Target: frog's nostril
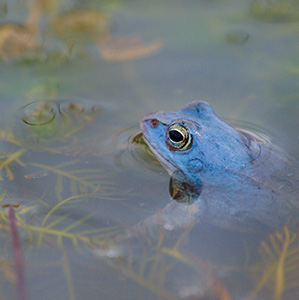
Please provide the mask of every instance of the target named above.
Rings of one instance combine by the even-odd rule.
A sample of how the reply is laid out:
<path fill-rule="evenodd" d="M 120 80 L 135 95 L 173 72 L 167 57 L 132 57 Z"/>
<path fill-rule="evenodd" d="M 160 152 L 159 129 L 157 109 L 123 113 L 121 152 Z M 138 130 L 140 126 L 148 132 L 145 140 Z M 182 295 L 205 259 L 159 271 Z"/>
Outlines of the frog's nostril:
<path fill-rule="evenodd" d="M 157 127 L 159 123 L 157 119 L 151 119 L 150 122 L 150 124 L 152 128 L 156 128 Z"/>

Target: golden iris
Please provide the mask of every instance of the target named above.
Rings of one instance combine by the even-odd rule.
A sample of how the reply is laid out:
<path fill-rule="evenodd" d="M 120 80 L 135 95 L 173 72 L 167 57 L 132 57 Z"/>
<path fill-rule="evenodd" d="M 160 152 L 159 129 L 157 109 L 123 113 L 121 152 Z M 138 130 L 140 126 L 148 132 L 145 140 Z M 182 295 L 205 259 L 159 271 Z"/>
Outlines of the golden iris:
<path fill-rule="evenodd" d="M 191 142 L 191 135 L 188 128 L 184 125 L 176 123 L 170 126 L 167 131 L 167 140 L 169 145 L 173 148 L 177 150 L 183 150 L 187 149 Z"/>

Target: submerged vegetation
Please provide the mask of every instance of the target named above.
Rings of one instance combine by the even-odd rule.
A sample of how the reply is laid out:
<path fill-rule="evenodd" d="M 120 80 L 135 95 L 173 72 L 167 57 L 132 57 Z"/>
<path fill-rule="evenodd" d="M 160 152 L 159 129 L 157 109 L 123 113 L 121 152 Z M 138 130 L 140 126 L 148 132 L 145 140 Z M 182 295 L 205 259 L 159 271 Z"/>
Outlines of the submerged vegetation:
<path fill-rule="evenodd" d="M 24 184 L 20 180 L 30 181 L 41 177 L 47 177 L 51 174 L 56 177 L 55 192 L 57 204 L 51 207 L 49 202 L 45 200 L 47 194 L 40 197 L 34 206 L 23 205 L 22 199 L 17 207 L 16 214 L 19 225 L 27 231 L 31 241 L 34 232 L 39 233 L 39 245 L 41 244 L 43 233 L 59 237 L 58 245 L 62 245 L 62 237 L 70 238 L 77 247 L 79 240 L 91 246 L 91 240 L 98 241 L 99 236 L 92 239 L 86 236 L 90 233 L 87 229 L 81 233 L 73 234 L 69 232 L 85 221 L 90 217 L 84 217 L 76 222 L 63 228 L 62 223 L 69 215 L 63 215 L 48 224 L 53 214 L 67 205 L 73 205 L 81 201 L 88 201 L 92 199 L 111 200 L 120 200 L 123 195 L 118 193 L 100 169 L 94 168 L 86 168 L 79 158 L 71 158 L 79 154 L 75 150 L 73 154 L 68 147 L 69 139 L 78 140 L 78 132 L 87 124 L 93 121 L 97 112 L 97 107 L 93 106 L 88 109 L 82 104 L 71 102 L 67 103 L 54 101 L 36 101 L 25 106 L 26 111 L 22 115 L 23 123 L 20 133 L 17 129 L 8 131 L 1 129 L 1 140 L 20 148 L 7 153 L 2 153 L 0 162 L 1 180 L 18 181 L 19 184 Z M 65 155 L 73 155 L 64 157 L 64 162 L 53 165 L 48 165 L 28 159 L 27 153 L 39 150 L 41 154 L 45 152 L 61 153 Z M 44 211 L 48 211 L 39 226 L 24 222 L 23 216 L 36 214 L 38 207 Z M 3 209 L 9 205 L 10 191 L 3 190 L 2 197 Z M 14 174 L 15 165 L 18 165 L 24 169 L 25 174 L 22 180 Z M 7 222 L 6 210 L 2 209 L 1 214 L 1 220 Z M 94 234 L 107 230 L 101 228 L 97 230 L 90 231 Z M 62 124 L 57 123 L 58 111 Z M 70 195 L 63 200 L 64 194 Z M 54 229 L 58 224 L 60 229 Z M 72 143 L 74 149 L 77 145 Z"/>
<path fill-rule="evenodd" d="M 84 249 L 90 249 L 97 256 L 106 262 L 109 267 L 124 274 L 127 278 L 163 299 L 177 299 L 195 297 L 202 300 L 208 297 L 213 299 L 228 300 L 234 299 L 233 292 L 226 283 L 226 277 L 220 276 L 223 266 L 218 266 L 202 259 L 195 253 L 186 252 L 185 247 L 188 236 L 194 225 L 189 226 L 176 240 L 169 240 L 164 229 L 160 228 L 158 232 L 159 240 L 153 239 L 149 236 L 134 233 L 123 240 L 124 227 L 114 224 L 104 224 L 95 227 L 89 225 L 93 218 L 93 213 L 73 216 L 76 208 L 95 201 L 118 201 L 129 197 L 129 191 L 121 191 L 109 180 L 109 176 L 98 167 L 87 168 L 80 158 L 80 152 L 71 152 L 67 146 L 71 140 L 74 148 L 85 140 L 79 132 L 101 115 L 97 115 L 100 110 L 91 105 L 62 101 L 33 101 L 25 106 L 20 116 L 23 121 L 18 131 L 16 127 L 1 131 L 1 143 L 5 142 L 9 150 L 11 144 L 13 150 L 1 154 L 0 166 L 2 183 L 11 181 L 26 186 L 33 180 L 38 180 L 40 184 L 51 181 L 54 188 L 44 189 L 42 193 L 32 194 L 30 202 L 26 201 L 27 196 L 16 198 L 13 191 L 8 188 L 3 190 L 1 195 L 0 224 L 1 238 L 5 240 L 5 235 L 12 235 L 12 220 L 15 220 L 14 231 L 20 233 L 20 240 L 34 248 L 49 246 L 60 249 L 73 248 L 80 252 Z M 251 293 L 252 297 L 273 288 L 273 300 L 280 300 L 292 289 L 297 288 L 298 267 L 298 228 L 285 227 L 283 231 L 270 235 L 269 240 L 261 243 L 261 261 L 249 268 L 249 273 L 257 282 Z M 23 259 L 14 257 L 20 262 L 14 267 L 18 269 L 16 283 L 20 294 L 25 295 L 23 272 L 25 266 Z M 144 155 L 153 160 L 152 154 L 147 149 L 141 136 L 136 134 L 131 141 L 144 148 Z M 188 272 L 191 282 L 183 281 L 179 284 L 175 283 L 177 272 Z M 46 152 L 56 156 L 57 163 L 48 164 L 40 159 Z M 25 175 L 21 177 L 17 174 L 22 168 Z M 39 153 L 34 161 L 31 153 Z M 21 242 L 12 247 L 20 248 Z M 122 245 L 125 245 L 125 252 L 122 252 Z M 20 253 L 20 249 L 14 249 L 16 253 Z M 8 265 L 3 266 L 7 271 Z"/>
<path fill-rule="evenodd" d="M 140 237 L 144 242 L 141 252 L 140 257 L 136 258 L 136 245 L 127 249 L 125 257 L 114 248 L 114 255 L 104 251 L 96 249 L 95 254 L 101 257 L 106 256 L 106 263 L 113 268 L 121 272 L 127 277 L 134 282 L 148 290 L 162 299 L 189 299 L 193 297 L 197 299 L 207 299 L 232 300 L 230 293 L 214 269 L 211 263 L 204 261 L 196 254 L 186 252 L 182 249 L 188 238 L 188 235 L 194 224 L 181 233 L 175 241 L 169 243 L 162 228 L 159 229 L 159 240 L 153 241 L 147 236 Z M 186 278 L 181 278 L 181 280 L 176 282 L 176 273 L 186 272 Z"/>
<path fill-rule="evenodd" d="M 295 21 L 299 20 L 299 5 L 297 0 L 253 0 L 250 7 L 250 14 L 254 17 L 261 20 L 269 22 L 288 22 Z"/>
<path fill-rule="evenodd" d="M 212 17 L 202 8 L 194 20 L 199 23 L 190 23 L 192 18 L 181 18 L 184 12 L 176 9 L 175 21 L 165 18 L 162 23 L 174 28 L 171 32 L 151 32 L 141 19 L 152 12 L 154 23 L 166 12 L 173 20 L 173 11 L 152 2 L 140 16 L 134 16 L 130 10 L 135 4 L 128 1 L 85 1 L 29 0 L 18 3 L 22 12 L 20 19 L 8 2 L 0 5 L 0 65 L 4 73 L 0 80 L 1 104 L 0 147 L 0 299 L 32 299 L 40 299 L 40 293 L 34 294 L 34 289 L 42 279 L 42 289 L 47 282 L 48 299 L 82 299 L 81 292 L 88 298 L 93 291 L 100 298 L 115 291 L 118 298 L 122 291 L 121 283 L 139 288 L 142 297 L 136 292 L 135 299 L 233 300 L 245 296 L 250 299 L 293 300 L 298 293 L 299 226 L 289 225 L 270 235 L 261 242 L 258 254 L 245 246 L 250 264 L 246 261 L 239 264 L 229 262 L 225 265 L 203 256 L 201 252 L 192 250 L 189 243 L 194 229 L 193 224 L 181 232 L 168 231 L 158 225 L 157 235 L 153 237 L 146 232 L 138 233 L 135 226 L 161 208 L 162 183 L 167 182 L 166 174 L 139 132 L 121 139 L 116 135 L 121 131 L 129 132 L 124 126 L 138 126 L 134 116 L 139 106 L 151 110 L 152 101 L 160 101 L 168 87 L 172 105 L 177 105 L 174 99 L 189 97 L 188 91 L 196 87 L 190 97 L 206 95 L 205 87 L 215 81 L 222 98 L 226 94 L 222 86 L 217 83 L 219 60 L 201 49 L 217 26 L 221 25 L 222 19 Z M 297 0 L 252 0 L 244 13 L 248 16 L 262 21 L 280 23 L 299 21 Z M 256 41 L 256 34 L 243 22 L 239 29 L 237 24 L 227 23 L 223 28 L 235 26 L 226 37 L 227 42 L 246 50 Z M 171 197 L 179 202 L 181 198 L 192 202 L 198 191 L 186 195 L 185 186 L 170 180 Z M 256 97 L 254 83 L 248 95 L 241 82 L 241 93 L 244 98 L 242 110 L 246 110 L 248 103 Z M 121 150 L 121 156 L 130 146 L 135 174 L 130 173 L 126 155 L 122 161 L 113 151 Z M 164 53 L 151 60 L 131 63 L 129 61 L 149 57 L 163 49 L 164 43 L 168 43 Z M 228 59 L 229 65 L 223 77 L 228 78 L 230 67 L 238 75 L 237 69 L 243 71 L 242 65 L 233 68 L 233 59 Z M 186 59 L 192 67 L 186 71 L 194 77 L 185 79 L 184 67 L 178 63 Z M 144 183 L 150 176 L 142 177 L 148 169 L 154 182 L 147 187 L 153 193 L 148 194 Z M 161 81 L 162 90 L 151 88 L 143 82 Z M 245 281 L 244 290 L 234 280 L 235 273 Z M 287 61 L 294 74 L 299 72 L 289 55 Z M 212 252 L 209 243 L 198 238 L 198 244 Z M 102 103 L 111 103 L 115 113 L 111 115 Z M 213 80 L 204 77 L 215 65 L 218 69 L 213 71 Z M 88 273 L 82 285 L 79 276 L 84 270 Z M 285 90 L 290 91 L 292 87 L 288 76 Z M 138 72 L 140 66 L 150 72 L 142 75 Z M 217 30 L 217 46 L 223 40 Z M 118 143 L 114 148 L 108 144 L 116 139 Z M 201 77 L 208 80 L 197 82 L 198 71 Z M 174 84 L 170 78 L 175 74 L 178 81 Z M 55 267 L 60 270 L 48 276 Z M 130 7 L 119 14 L 124 5 Z M 200 19 L 208 23 L 201 27 Z M 171 36 L 175 36 L 175 43 L 171 44 Z M 214 4 L 206 4 L 209 11 Z M 57 295 L 50 295 L 54 287 Z M 267 53 L 267 59 L 273 57 Z"/>
<path fill-rule="evenodd" d="M 0 235 L 3 240 L 8 239 L 4 236 L 11 235 L 13 245 L 8 248 L 14 251 L 15 270 L 16 274 L 15 281 L 16 289 L 19 299 L 23 300 L 27 299 L 27 291 L 24 280 L 25 264 L 22 257 L 21 245 L 28 244 L 24 249 L 48 246 L 53 246 L 61 249 L 71 245 L 78 250 L 88 247 L 102 246 L 106 244 L 109 239 L 118 234 L 121 230 L 120 226 L 110 225 L 103 225 L 97 228 L 91 227 L 87 223 L 92 219 L 93 213 L 84 215 L 79 218 L 73 217 L 72 209 L 81 204 L 97 201 L 116 201 L 124 199 L 128 191 L 119 191 L 100 167 L 89 167 L 79 157 L 84 152 L 86 156 L 91 149 L 84 151 L 86 144 L 82 145 L 84 139 L 80 131 L 93 122 L 98 116 L 99 111 L 98 106 L 86 102 L 77 103 L 64 101 L 44 100 L 32 102 L 25 106 L 18 116 L 20 120 L 16 122 L 14 126 L 0 130 L 1 142 L 4 150 L 9 148 L 9 152 L 2 151 L 0 163 L 0 180 L 2 188 L 0 198 Z M 46 185 L 42 191 L 30 191 L 30 185 L 34 184 L 34 181 L 38 181 L 38 185 Z M 57 163 L 53 164 L 47 157 L 47 153 L 55 156 Z M 2 264 L 3 274 L 8 272 L 8 264 Z M 15 185 L 23 188 L 15 189 Z M 8 183 L 15 183 L 12 187 Z M 20 194 L 23 189 L 24 195 Z"/>
<path fill-rule="evenodd" d="M 57 153 L 71 154 L 73 148 L 77 154 L 84 150 L 80 146 L 82 139 L 79 144 L 78 138 L 75 134 L 80 132 L 84 128 L 92 123 L 99 116 L 101 109 L 97 104 L 83 100 L 79 102 L 71 101 L 40 100 L 33 101 L 25 105 L 18 116 L 19 119 L 14 120 L 14 125 L 10 126 L 7 130 L 0 129 L 0 135 L 2 139 L 15 144 L 24 148 Z"/>
<path fill-rule="evenodd" d="M 114 248 L 113 254 L 96 249 L 95 255 L 106 256 L 106 261 L 108 265 L 122 272 L 129 278 L 163 299 L 177 299 L 193 297 L 197 299 L 211 299 L 228 300 L 235 299 L 233 288 L 226 282 L 230 282 L 228 270 L 233 274 L 237 271 L 254 279 L 254 285 L 252 285 L 249 299 L 256 299 L 257 295 L 262 295 L 269 299 L 278 300 L 291 299 L 298 293 L 299 259 L 299 227 L 291 224 L 272 234 L 265 240 L 260 243 L 260 256 L 253 265 L 243 267 L 214 265 L 210 262 L 203 260 L 195 253 L 185 252 L 183 245 L 187 239 L 192 226 L 186 229 L 171 246 L 166 239 L 162 227 L 159 231 L 159 240 L 154 243 L 145 236 L 144 242 L 147 246 L 143 246 L 140 258 L 136 259 L 136 250 L 128 253 L 128 248 L 125 257 Z M 173 291 L 173 276 L 178 270 L 191 276 L 190 281 L 182 280 Z M 221 275 L 224 270 L 226 276 Z"/>
<path fill-rule="evenodd" d="M 25 105 L 18 116 L 19 120 L 18 125 L 0 130 L 1 141 L 9 151 L 1 153 L 0 168 L 0 182 L 4 188 L 0 196 L 0 237 L 4 240 L 11 236 L 13 244 L 7 248 L 14 250 L 15 274 L 13 280 L 9 277 L 12 270 L 11 264 L 5 263 L 0 266 L 6 281 L 16 285 L 21 300 L 27 299 L 27 291 L 24 275 L 27 256 L 22 257 L 21 245 L 27 251 L 51 246 L 62 251 L 63 271 L 67 280 L 68 292 L 74 298 L 76 294 L 69 265 L 69 258 L 64 249 L 81 253 L 88 251 L 105 262 L 110 269 L 121 273 L 132 282 L 162 299 L 207 299 L 230 300 L 234 299 L 234 291 L 228 283 L 231 274 L 236 271 L 246 274 L 249 283 L 252 277 L 255 284 L 251 286 L 250 299 L 254 299 L 258 295 L 266 295 L 274 300 L 291 299 L 298 289 L 298 259 L 299 255 L 298 226 L 285 226 L 282 232 L 273 233 L 260 245 L 260 259 L 252 265 L 241 268 L 233 265 L 223 266 L 201 258 L 199 254 L 190 252 L 186 248 L 189 234 L 194 224 L 190 226 L 173 240 L 168 237 L 163 227 L 158 230 L 158 240 L 146 234 L 135 234 L 133 226 L 131 236 L 124 235 L 125 228 L 120 224 L 105 222 L 93 227 L 93 213 L 84 213 L 79 216 L 77 212 L 87 204 L 94 202 L 113 202 L 127 199 L 131 196 L 129 190 L 121 190 L 111 180 L 108 174 L 97 165 L 90 167 L 81 159 L 96 154 L 90 151 L 90 145 L 86 143 L 84 132 L 91 124 L 95 125 L 101 115 L 102 109 L 91 101 L 79 102 L 51 100 L 31 101 Z M 156 164 L 156 161 L 140 134 L 136 134 L 129 140 L 136 146 L 140 146 L 139 150 L 146 161 Z M 17 185 L 24 186 L 24 195 L 15 196 L 15 191 L 4 185 L 8 182 L 13 182 Z M 27 187 L 35 180 L 46 185 L 44 189 L 31 194 Z M 187 279 L 177 283 L 177 274 L 188 274 Z M 56 163 L 48 159 L 47 155 L 53 155 Z M 173 190 L 181 188 L 173 185 Z"/>
<path fill-rule="evenodd" d="M 148 56 L 157 52 L 164 44 L 159 40 L 155 40 L 149 43 L 142 43 L 141 37 L 137 35 L 133 36 L 113 36 L 111 33 L 111 24 L 109 21 L 109 15 L 105 10 L 93 9 L 86 9 L 82 7 L 59 11 L 57 0 L 30 0 L 26 2 L 28 7 L 28 13 L 26 21 L 22 24 L 8 22 L 0 24 L 0 58 L 4 61 L 17 60 L 21 63 L 25 64 L 49 62 L 59 64 L 66 62 L 73 57 L 82 57 L 90 55 L 90 50 L 88 46 L 94 45 L 103 60 L 112 61 L 125 61 Z M 110 5 L 104 5 L 107 11 L 111 11 L 118 4 L 111 1 Z M 46 30 L 41 29 L 39 24 L 42 20 L 47 20 L 48 25 Z M 54 49 L 46 46 L 53 38 L 57 45 Z"/>
<path fill-rule="evenodd" d="M 275 300 L 290 299 L 298 292 L 299 284 L 298 280 L 299 276 L 299 224 L 296 226 L 285 226 L 282 232 L 276 232 L 270 235 L 267 241 L 262 241 L 260 248 L 260 253 L 261 261 L 251 268 L 252 275 L 256 282 L 256 286 L 252 293 L 253 297 L 259 293 L 262 289 L 270 291 L 270 295 L 268 297 Z"/>

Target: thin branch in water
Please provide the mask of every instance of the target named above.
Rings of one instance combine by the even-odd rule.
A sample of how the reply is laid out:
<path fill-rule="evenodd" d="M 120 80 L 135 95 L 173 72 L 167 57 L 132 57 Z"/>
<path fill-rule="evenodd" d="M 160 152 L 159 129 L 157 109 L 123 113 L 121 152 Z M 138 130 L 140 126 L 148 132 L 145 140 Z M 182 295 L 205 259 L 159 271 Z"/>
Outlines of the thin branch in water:
<path fill-rule="evenodd" d="M 18 298 L 21 300 L 26 300 L 28 295 L 27 292 L 25 282 L 25 278 L 24 265 L 21 247 L 21 243 L 19 237 L 18 231 L 16 223 L 16 219 L 15 214 L 14 207 L 10 205 L 8 208 L 9 214 L 9 219 L 11 234 L 13 246 L 14 255 L 15 263 L 15 267 L 17 275 L 17 282 Z"/>
<path fill-rule="evenodd" d="M 62 265 L 66 280 L 69 294 L 69 299 L 72 300 L 76 300 L 75 291 L 72 276 L 70 265 L 67 255 L 65 251 L 64 250 L 62 254 L 61 261 Z"/>

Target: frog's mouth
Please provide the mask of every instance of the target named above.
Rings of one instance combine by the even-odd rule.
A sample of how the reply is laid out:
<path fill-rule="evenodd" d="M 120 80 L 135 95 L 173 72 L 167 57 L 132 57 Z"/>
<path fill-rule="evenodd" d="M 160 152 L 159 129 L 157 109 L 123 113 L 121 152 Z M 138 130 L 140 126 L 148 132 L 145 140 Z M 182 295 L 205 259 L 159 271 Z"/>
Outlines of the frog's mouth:
<path fill-rule="evenodd" d="M 143 137 L 145 141 L 151 150 L 165 169 L 166 169 L 170 176 L 172 176 L 174 172 L 178 172 L 178 171 L 183 174 L 183 172 L 176 167 L 171 161 L 163 156 L 152 143 L 148 140 L 146 136 L 143 131 Z"/>

